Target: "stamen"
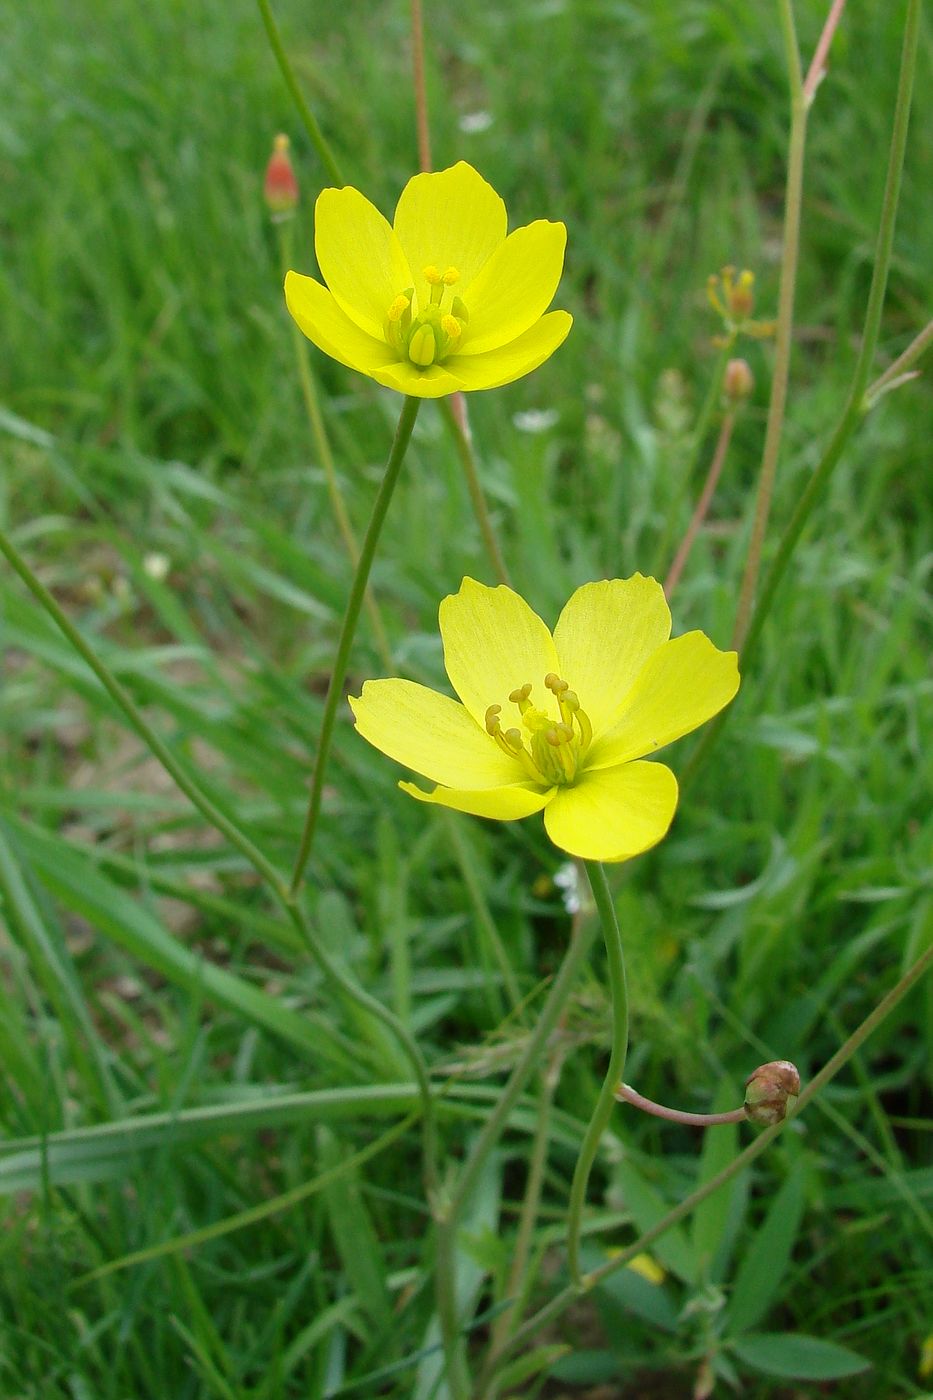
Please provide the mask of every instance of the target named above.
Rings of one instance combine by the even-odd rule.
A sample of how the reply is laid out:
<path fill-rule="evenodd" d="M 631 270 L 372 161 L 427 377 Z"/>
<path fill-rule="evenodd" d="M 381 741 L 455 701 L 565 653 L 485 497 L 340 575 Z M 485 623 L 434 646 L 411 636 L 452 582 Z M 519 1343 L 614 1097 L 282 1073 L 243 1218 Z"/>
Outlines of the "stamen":
<path fill-rule="evenodd" d="M 501 711 L 501 705 L 495 704 L 488 707 L 485 713 L 485 725 L 487 733 L 494 737 L 501 727 L 500 722 L 498 717 Z"/>
<path fill-rule="evenodd" d="M 431 264 L 423 268 L 422 274 L 425 279 L 432 287 L 441 284 L 444 279 L 436 265 Z"/>
<path fill-rule="evenodd" d="M 460 280 L 460 274 L 458 269 L 454 266 L 450 266 L 444 271 L 442 279 L 445 285 L 451 286 Z"/>
<path fill-rule="evenodd" d="M 410 298 L 403 294 L 399 294 L 392 302 L 387 313 L 389 321 L 396 322 L 400 320 L 410 305 Z"/>

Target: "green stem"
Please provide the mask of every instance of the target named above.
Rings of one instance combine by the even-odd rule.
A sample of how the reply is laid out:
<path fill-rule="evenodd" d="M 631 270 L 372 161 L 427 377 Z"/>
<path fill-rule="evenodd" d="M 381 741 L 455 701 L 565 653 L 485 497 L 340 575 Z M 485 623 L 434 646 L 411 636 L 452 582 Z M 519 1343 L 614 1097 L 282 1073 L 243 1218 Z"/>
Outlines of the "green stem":
<path fill-rule="evenodd" d="M 866 410 L 865 395 L 878 338 L 889 269 L 908 129 L 919 32 L 920 0 L 908 0 L 894 121 L 873 272 L 860 348 L 847 401 L 827 448 L 797 502 L 765 577 L 741 653 L 742 668 L 747 672 L 757 651 L 763 628 L 780 585 L 810 515 L 826 489 L 835 468 Z M 681 793 L 689 787 L 711 751 L 731 711 L 731 706 L 710 723 L 690 759 L 681 778 Z"/>
<path fill-rule="evenodd" d="M 311 851 L 321 804 L 322 791 L 338 705 L 342 698 L 349 658 L 374 556 L 388 509 L 398 478 L 421 402 L 420 398 L 407 396 L 404 401 L 392 446 L 361 549 L 347 604 L 326 697 L 305 822 L 290 884 L 290 891 L 293 896 L 300 886 Z"/>
<path fill-rule="evenodd" d="M 731 644 L 738 650 L 744 643 L 754 602 L 775 481 L 787 400 L 800 232 L 803 177 L 808 105 L 803 92 L 799 53 L 795 32 L 791 0 L 779 0 L 779 4 L 791 95 L 791 121 L 786 182 L 785 208 L 774 368 L 756 505 Z"/>
<path fill-rule="evenodd" d="M 565 1006 L 580 968 L 590 950 L 597 926 L 595 921 L 587 921 L 578 927 L 524 1050 L 493 1109 L 473 1144 L 451 1197 L 439 1215 L 437 1227 L 436 1298 L 449 1371 L 453 1373 L 452 1387 L 463 1373 L 461 1327 L 457 1312 L 454 1281 L 457 1232 L 465 1205 L 474 1189 L 483 1166 L 495 1145 L 520 1094 L 546 1052 L 547 1043 Z M 460 1400 L 465 1392 L 452 1389 L 454 1400 Z"/>
<path fill-rule="evenodd" d="M 334 516 L 352 568 L 357 568 L 359 560 L 359 547 L 341 490 L 310 359 L 308 341 L 290 317 L 293 347 L 301 392 L 317 453 L 323 469 Z M 380 657 L 387 670 L 392 669 L 392 656 L 379 608 L 371 588 L 367 586 L 364 599 Z M 283 277 L 291 267 L 292 235 L 293 222 L 278 224 L 280 255 Z"/>
<path fill-rule="evenodd" d="M 766 1129 L 727 1166 L 676 1206 L 632 1244 L 586 1275 L 580 1286 L 567 1286 L 535 1314 L 515 1333 L 500 1356 L 500 1364 L 506 1355 L 527 1346 L 539 1331 L 564 1312 L 585 1293 L 644 1251 L 668 1230 L 685 1218 L 700 1204 L 733 1179 L 763 1153 L 786 1124 L 780 1123 Z M 803 1088 L 791 1117 L 797 1117 L 802 1110 L 838 1073 L 861 1046 L 933 964 L 933 945 L 906 972 L 813 1079 Z"/>
<path fill-rule="evenodd" d="M 422 5 L 421 0 L 411 0 L 412 70 L 415 103 L 417 138 L 420 171 L 427 172 L 432 169 L 432 163 L 425 77 L 424 34 Z"/>
<path fill-rule="evenodd" d="M 281 897 L 285 893 L 281 875 L 256 846 L 208 796 L 180 764 L 171 751 L 150 726 L 126 690 L 70 620 L 49 591 L 37 577 L 6 533 L 0 529 L 0 550 L 13 568 L 74 649 L 83 659 L 146 746 L 197 810 L 241 853 L 269 887 Z"/>
<path fill-rule="evenodd" d="M 874 406 L 875 402 L 897 382 L 913 377 L 917 372 L 910 373 L 911 367 L 922 355 L 933 341 L 933 320 L 931 320 L 915 338 L 905 350 L 865 391 L 865 404 L 866 410 Z"/>
<path fill-rule="evenodd" d="M 391 1010 L 357 984 L 330 955 L 314 932 L 306 915 L 292 893 L 284 899 L 284 906 L 304 945 L 329 981 L 368 1014 L 382 1023 L 399 1042 L 412 1067 L 420 1096 L 423 1146 L 424 1180 L 429 1202 L 435 1198 L 439 1180 L 435 1103 L 423 1054 L 408 1028 Z"/>
<path fill-rule="evenodd" d="M 459 814 L 440 806 L 439 814 L 474 910 L 476 921 L 482 938 L 491 952 L 498 965 L 511 1010 L 513 1014 L 521 1006 L 522 996 L 508 954 L 491 913 L 485 895 L 480 874 L 477 870 L 473 854 L 464 835 Z M 501 1015 L 501 999 L 499 1003 Z"/>
<path fill-rule="evenodd" d="M 587 861 L 585 865 L 599 916 L 606 945 L 613 1017 L 611 1053 L 604 1081 L 582 1143 L 572 1182 L 568 1215 L 567 1239 L 568 1259 L 571 1278 L 576 1286 L 581 1283 L 579 1252 L 582 1216 L 590 1172 L 603 1134 L 615 1108 L 615 1089 L 622 1080 L 628 1043 L 629 1024 L 627 987 L 622 940 L 614 903 L 603 865 Z"/>
<path fill-rule="evenodd" d="M 309 137 L 331 181 L 337 186 L 342 187 L 344 182 L 335 159 L 316 119 L 301 91 L 286 52 L 268 0 L 257 0 L 268 39 L 284 79 Z"/>
<path fill-rule="evenodd" d="M 441 401 L 441 409 L 446 424 L 451 433 L 460 458 L 473 508 L 494 575 L 500 583 L 511 586 L 511 581 L 488 509 L 479 476 L 472 436 L 467 417 L 466 405 L 462 395 L 444 397 Z M 459 401 L 459 412 L 452 401 L 455 396 Z"/>

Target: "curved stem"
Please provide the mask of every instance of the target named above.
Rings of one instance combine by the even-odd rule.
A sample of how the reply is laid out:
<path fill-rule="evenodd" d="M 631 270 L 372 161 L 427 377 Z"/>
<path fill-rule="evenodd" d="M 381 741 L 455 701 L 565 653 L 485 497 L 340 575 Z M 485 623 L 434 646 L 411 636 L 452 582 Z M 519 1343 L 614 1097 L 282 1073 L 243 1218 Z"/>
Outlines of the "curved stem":
<path fill-rule="evenodd" d="M 791 122 L 788 156 L 778 313 L 775 340 L 775 357 L 758 491 L 747 558 L 742 580 L 732 640 L 733 647 L 738 650 L 744 642 L 754 601 L 776 476 L 785 413 L 789 376 L 794 304 L 799 247 L 804 159 L 808 105 L 803 93 L 799 54 L 795 32 L 791 0 L 779 0 L 791 94 Z"/>
<path fill-rule="evenodd" d="M 441 399 L 441 408 L 444 419 L 452 436 L 460 458 L 472 504 L 494 575 L 500 583 L 511 586 L 511 581 L 488 509 L 479 476 L 472 436 L 467 415 L 466 404 L 462 395 L 458 394 Z"/>
<path fill-rule="evenodd" d="M 615 1092 L 615 1098 L 653 1116 L 672 1122 L 689 1126 L 705 1127 L 743 1122 L 747 1121 L 748 1116 L 744 1107 L 725 1112 L 705 1114 L 676 1109 L 658 1103 L 644 1096 L 625 1083 L 618 1083 Z"/>
<path fill-rule="evenodd" d="M 292 894 L 284 898 L 284 906 L 304 945 L 329 981 L 368 1014 L 381 1022 L 400 1043 L 413 1069 L 421 1102 L 424 1176 L 429 1202 L 435 1198 L 439 1179 L 435 1106 L 424 1057 L 414 1037 L 398 1016 L 355 982 L 330 955 L 312 929 L 305 913 Z"/>
<path fill-rule="evenodd" d="M 701 1203 L 733 1179 L 763 1153 L 789 1122 L 828 1084 L 924 974 L 933 966 L 932 945 L 905 973 L 812 1080 L 802 1090 L 794 1109 L 784 1121 L 766 1129 L 727 1166 L 682 1201 L 633 1243 L 587 1275 L 580 1286 L 567 1286 L 527 1321 L 512 1337 L 500 1355 L 500 1365 L 506 1356 L 528 1345 L 539 1331 L 564 1312 L 585 1292 L 628 1263 L 672 1227 L 686 1217 Z"/>
<path fill-rule="evenodd" d="M 763 626 L 806 523 L 830 481 L 833 472 L 866 410 L 865 394 L 878 337 L 891 258 L 894 230 L 905 152 L 919 36 L 920 0 L 908 0 L 892 135 L 875 259 L 859 353 L 846 404 L 830 441 L 798 501 L 779 542 L 775 556 L 766 574 L 741 653 L 742 670 L 747 670 L 759 644 Z M 733 708 L 729 707 L 713 719 L 693 752 L 681 778 L 681 793 L 689 787 L 707 758 Z"/>
<path fill-rule="evenodd" d="M 317 121 L 302 93 L 287 55 L 268 0 L 257 0 L 268 39 L 284 79 L 309 137 L 329 177 L 335 185 L 342 187 L 344 182 L 336 161 Z"/>
<path fill-rule="evenodd" d="M 143 742 L 192 804 L 246 859 L 274 892 L 281 896 L 284 892 L 282 877 L 272 864 L 253 843 L 213 801 L 184 769 L 164 742 L 150 726 L 129 694 L 66 615 L 53 596 L 35 574 L 6 533 L 0 529 L 0 550 L 16 572 L 74 649 L 80 655 Z"/>
<path fill-rule="evenodd" d="M 679 580 L 690 553 L 694 540 L 704 521 L 710 506 L 728 450 L 735 421 L 735 410 L 731 409 L 724 415 L 714 453 L 701 494 L 682 541 L 663 584 L 664 592 L 669 601 Z"/>
<path fill-rule="evenodd" d="M 355 569 L 359 561 L 359 547 L 340 486 L 333 454 L 325 423 L 308 347 L 309 342 L 299 329 L 296 322 L 290 317 L 293 347 L 301 392 L 313 439 L 324 473 L 332 509 L 351 567 Z M 392 667 L 392 656 L 379 608 L 371 588 L 367 586 L 364 599 L 379 654 L 387 670 Z M 284 277 L 291 265 L 293 221 L 278 224 L 281 271 Z"/>
<path fill-rule="evenodd" d="M 411 0 L 411 21 L 413 84 L 415 103 L 417 135 L 420 171 L 425 172 L 432 170 L 432 162 L 425 78 L 424 35 L 422 0 Z"/>
<path fill-rule="evenodd" d="M 582 1143 L 572 1182 L 568 1215 L 567 1243 L 570 1274 L 575 1284 L 581 1283 L 579 1249 L 582 1215 L 590 1172 L 602 1137 L 615 1105 L 615 1090 L 622 1078 L 628 1043 L 629 1020 L 627 987 L 622 940 L 614 903 L 603 866 L 598 862 L 586 861 L 585 866 L 599 915 L 606 946 L 612 1006 L 612 1040 L 610 1058 L 603 1084 Z"/>
<path fill-rule="evenodd" d="M 408 396 L 404 401 L 392 446 L 361 549 L 348 600 L 326 696 L 305 821 L 290 885 L 290 892 L 293 896 L 300 886 L 311 851 L 320 809 L 324 778 L 332 740 L 337 708 L 341 700 L 351 650 L 373 559 L 388 509 L 398 478 L 421 402 L 420 398 Z"/>
<path fill-rule="evenodd" d="M 461 1357 L 461 1329 L 457 1312 L 454 1285 L 454 1267 L 457 1232 L 464 1208 L 476 1184 L 482 1168 L 495 1145 L 520 1094 L 546 1052 L 547 1043 L 565 1006 L 577 975 L 592 945 L 597 925 L 589 920 L 580 922 L 521 1056 L 486 1122 L 472 1146 L 450 1199 L 439 1213 L 437 1229 L 436 1296 L 449 1369 L 451 1359 Z"/>

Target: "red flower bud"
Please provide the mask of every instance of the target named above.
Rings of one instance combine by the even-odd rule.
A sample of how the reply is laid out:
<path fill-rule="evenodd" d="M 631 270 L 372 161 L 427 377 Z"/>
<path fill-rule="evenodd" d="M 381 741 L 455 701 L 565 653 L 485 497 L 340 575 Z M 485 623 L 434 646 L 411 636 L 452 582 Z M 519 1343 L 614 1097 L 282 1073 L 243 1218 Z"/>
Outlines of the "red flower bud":
<path fill-rule="evenodd" d="M 800 1092 L 800 1076 L 795 1066 L 789 1061 L 776 1061 L 760 1066 L 746 1080 L 745 1112 L 749 1120 L 761 1125 L 771 1126 L 784 1120 L 788 1109 L 793 1107 Z"/>
<path fill-rule="evenodd" d="M 265 171 L 263 193 L 267 207 L 273 215 L 281 215 L 291 213 L 297 205 L 299 197 L 299 189 L 288 151 L 290 143 L 286 135 L 280 134 L 275 137 L 273 151 Z"/>

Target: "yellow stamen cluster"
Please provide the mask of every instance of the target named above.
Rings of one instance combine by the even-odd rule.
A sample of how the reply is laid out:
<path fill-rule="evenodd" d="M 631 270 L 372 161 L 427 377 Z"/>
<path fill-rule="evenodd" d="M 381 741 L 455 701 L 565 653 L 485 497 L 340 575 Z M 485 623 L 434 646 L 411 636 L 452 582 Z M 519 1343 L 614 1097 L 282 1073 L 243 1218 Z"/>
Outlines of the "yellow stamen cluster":
<path fill-rule="evenodd" d="M 508 698 L 518 709 L 529 741 L 517 726 L 503 730 L 500 718 L 502 707 L 497 704 L 489 706 L 485 715 L 486 730 L 504 752 L 519 760 L 529 779 L 546 786 L 571 784 L 575 780 L 582 760 L 592 740 L 592 728 L 575 692 L 570 689 L 569 684 L 554 673 L 547 673 L 543 684 L 556 698 L 561 717 L 558 722 L 551 714 L 535 707 L 530 700 L 532 685 L 527 683 L 511 692 Z"/>
<path fill-rule="evenodd" d="M 459 281 L 460 274 L 457 268 L 451 266 L 442 272 L 432 263 L 422 270 L 422 275 L 429 288 L 427 298 L 416 298 L 415 287 L 408 288 L 394 299 L 388 309 L 385 325 L 385 338 L 390 347 L 415 366 L 424 369 L 436 363 L 442 363 L 458 344 L 469 319 L 468 310 L 459 296 L 451 296 L 448 307 L 444 305 L 446 293 Z"/>
<path fill-rule="evenodd" d="M 738 273 L 734 266 L 725 266 L 718 275 L 712 273 L 707 281 L 707 295 L 712 307 L 723 320 L 726 333 L 725 337 L 715 337 L 715 344 L 730 346 L 740 333 L 757 338 L 769 337 L 774 331 L 774 323 L 751 319 L 754 308 L 754 273 L 746 268 Z"/>

